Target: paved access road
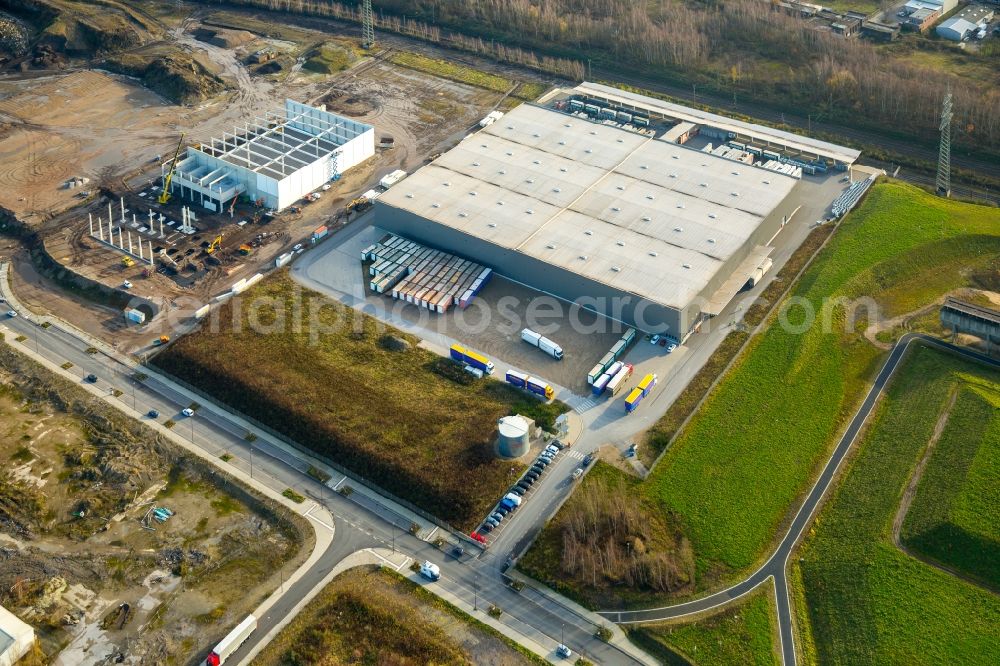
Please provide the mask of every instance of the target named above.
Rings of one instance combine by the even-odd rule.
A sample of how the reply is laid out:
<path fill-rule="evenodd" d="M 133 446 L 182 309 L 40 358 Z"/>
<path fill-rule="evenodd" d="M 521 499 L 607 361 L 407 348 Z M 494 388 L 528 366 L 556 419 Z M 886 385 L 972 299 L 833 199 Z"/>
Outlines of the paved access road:
<path fill-rule="evenodd" d="M 602 611 L 601 615 L 619 624 L 631 624 L 666 620 L 704 611 L 727 603 L 746 594 L 769 579 L 774 579 L 782 657 L 783 665 L 790 666 L 797 662 L 786 572 L 788 560 L 797 543 L 812 521 L 813 516 L 834 479 L 840 466 L 884 392 L 909 347 L 916 342 L 958 355 L 966 359 L 1000 369 L 1000 362 L 971 350 L 956 346 L 924 334 L 908 333 L 897 342 L 875 380 L 868 394 L 856 413 L 811 490 L 796 514 L 787 532 L 775 551 L 762 567 L 740 582 L 728 588 L 697 600 L 672 606 L 630 611 Z"/>
<path fill-rule="evenodd" d="M 452 596 L 483 613 L 492 603 L 504 610 L 500 622 L 510 629 L 505 634 L 523 643 L 526 636 L 534 644 L 553 650 L 561 639 L 575 651 L 600 664 L 651 664 L 639 650 L 604 643 L 594 637 L 596 616 L 579 612 L 555 599 L 536 594 L 519 594 L 506 585 L 500 574 L 505 555 L 473 549 L 457 560 L 431 544 L 407 533 L 411 521 L 394 512 L 391 504 L 353 494 L 349 500 L 307 475 L 308 464 L 266 434 L 250 427 L 239 416 L 190 393 L 148 368 L 139 368 L 146 377 L 137 380 L 135 364 L 108 348 L 97 350 L 77 332 L 46 316 L 51 325 L 43 327 L 23 316 L 10 318 L 0 314 L 0 328 L 9 336 L 24 335 L 23 346 L 57 365 L 70 362 L 82 385 L 89 373 L 98 376 L 93 386 L 107 391 L 111 400 L 145 415 L 151 408 L 159 412 L 158 421 L 175 420 L 174 432 L 208 453 L 221 469 L 235 466 L 278 493 L 289 487 L 326 508 L 334 517 L 334 525 L 324 526 L 310 516 L 316 529 L 335 529 L 335 538 L 312 567 L 285 588 L 283 595 L 258 621 L 258 629 L 234 656 L 239 664 L 281 620 L 289 616 L 306 593 L 321 584 L 335 565 L 349 554 L 368 547 L 391 548 L 417 561 L 430 560 L 442 568 L 442 584 Z M 193 418 L 186 418 L 179 412 L 196 400 L 202 404 Z M 258 436 L 252 444 L 245 439 L 249 430 Z M 228 463 L 219 459 L 223 452 L 233 456 Z M 114 389 L 123 392 L 116 399 L 111 395 Z"/>

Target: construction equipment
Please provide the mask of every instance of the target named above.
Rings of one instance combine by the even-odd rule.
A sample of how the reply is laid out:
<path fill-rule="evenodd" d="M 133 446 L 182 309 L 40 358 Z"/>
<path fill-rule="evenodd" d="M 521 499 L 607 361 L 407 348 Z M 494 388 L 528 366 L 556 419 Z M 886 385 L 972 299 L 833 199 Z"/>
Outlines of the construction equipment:
<path fill-rule="evenodd" d="M 165 204 L 169 201 L 170 197 L 169 187 L 176 167 L 177 161 L 183 142 L 185 134 L 182 133 L 179 140 L 172 159 L 170 168 L 165 178 L 164 177 L 163 189 L 157 201 L 161 204 Z"/>
<path fill-rule="evenodd" d="M 166 335 L 161 335 L 154 343 L 154 345 L 159 346 L 165 345 L 170 341 L 170 337 Z"/>
<path fill-rule="evenodd" d="M 249 245 L 244 243 L 240 245 L 239 250 L 239 254 L 246 256 L 252 254 L 253 248 Z"/>
<path fill-rule="evenodd" d="M 128 268 L 134 266 L 135 262 L 131 257 L 126 255 L 121 258 L 121 266 L 124 268 Z"/>
<path fill-rule="evenodd" d="M 223 239 L 222 235 L 217 236 L 205 250 L 206 254 L 210 255 L 212 254 L 221 248 L 221 243 Z"/>
<path fill-rule="evenodd" d="M 362 196 L 353 200 L 347 205 L 346 209 L 348 213 L 355 212 L 360 213 L 366 210 L 372 206 L 371 201 L 367 198 Z"/>

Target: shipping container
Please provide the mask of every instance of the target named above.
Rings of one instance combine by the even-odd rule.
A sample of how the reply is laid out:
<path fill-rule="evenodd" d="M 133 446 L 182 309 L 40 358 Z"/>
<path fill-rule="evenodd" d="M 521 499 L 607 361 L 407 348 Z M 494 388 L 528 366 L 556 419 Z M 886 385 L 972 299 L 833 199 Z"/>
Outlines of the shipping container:
<path fill-rule="evenodd" d="M 596 364 L 591 370 L 588 374 L 587 379 L 588 385 L 593 385 L 596 380 L 603 374 L 604 369 L 601 364 Z"/>
<path fill-rule="evenodd" d="M 570 99 L 569 102 L 569 107 L 570 111 L 574 112 L 578 112 L 584 110 L 584 104 L 581 100 Z"/>
<path fill-rule="evenodd" d="M 621 339 L 627 346 L 632 343 L 635 337 L 636 333 L 636 329 L 631 327 L 624 333 Z"/>
<path fill-rule="evenodd" d="M 639 404 L 646 395 L 638 388 L 637 388 L 630 392 L 625 401 L 625 405 L 626 413 L 632 413 L 637 408 Z"/>
<path fill-rule="evenodd" d="M 652 373 L 651 373 L 644 376 L 637 386 L 636 388 L 642 392 L 644 396 L 649 394 L 657 382 L 657 375 Z"/>
<path fill-rule="evenodd" d="M 450 355 L 452 359 L 470 365 L 483 371 L 487 374 L 492 374 L 494 370 L 494 364 L 485 357 L 456 343 L 450 347 Z"/>
<path fill-rule="evenodd" d="M 609 391 L 612 396 L 615 396 L 624 389 L 633 372 L 633 366 L 630 364 L 625 364 L 612 378 L 608 383 L 606 390 Z"/>
<path fill-rule="evenodd" d="M 611 378 L 607 373 L 602 373 L 592 384 L 592 393 L 594 396 L 598 396 L 602 394 L 606 388 Z"/>
<path fill-rule="evenodd" d="M 312 232 L 311 238 L 311 242 L 315 243 L 327 236 L 329 231 L 327 226 L 324 225 L 319 227 Z"/>

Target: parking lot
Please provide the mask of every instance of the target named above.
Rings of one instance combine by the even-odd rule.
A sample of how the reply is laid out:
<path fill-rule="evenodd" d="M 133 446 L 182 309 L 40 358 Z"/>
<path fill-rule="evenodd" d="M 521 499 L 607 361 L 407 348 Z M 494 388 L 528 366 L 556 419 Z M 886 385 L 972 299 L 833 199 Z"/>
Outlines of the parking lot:
<path fill-rule="evenodd" d="M 490 358 L 582 395 L 588 394 L 587 373 L 622 335 L 626 326 L 497 275 L 492 279 L 467 309 L 454 308 L 443 314 L 431 313 L 426 309 L 371 292 L 368 286 L 367 267 L 363 267 L 360 260 L 361 250 L 385 234 L 376 227 L 369 226 L 354 232 L 342 233 L 323 243 L 295 266 L 293 276 L 356 307 L 363 307 L 369 314 L 446 347 L 444 341 L 455 340 Z M 558 361 L 521 340 L 520 331 L 527 326 L 553 340 L 563 348 L 564 358 Z"/>

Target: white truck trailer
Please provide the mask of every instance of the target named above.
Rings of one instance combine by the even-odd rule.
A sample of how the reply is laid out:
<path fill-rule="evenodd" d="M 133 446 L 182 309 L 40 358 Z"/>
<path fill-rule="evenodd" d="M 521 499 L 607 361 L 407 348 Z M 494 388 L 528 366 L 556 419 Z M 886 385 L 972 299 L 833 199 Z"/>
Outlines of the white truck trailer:
<path fill-rule="evenodd" d="M 205 666 L 221 666 L 249 637 L 257 627 L 257 620 L 253 615 L 249 615 L 218 643 L 209 654 L 205 661 Z"/>
<path fill-rule="evenodd" d="M 538 348 L 559 361 L 563 358 L 563 351 L 559 345 L 538 333 L 526 328 L 521 331 L 521 339 L 529 344 Z"/>

